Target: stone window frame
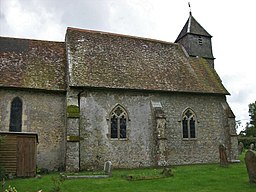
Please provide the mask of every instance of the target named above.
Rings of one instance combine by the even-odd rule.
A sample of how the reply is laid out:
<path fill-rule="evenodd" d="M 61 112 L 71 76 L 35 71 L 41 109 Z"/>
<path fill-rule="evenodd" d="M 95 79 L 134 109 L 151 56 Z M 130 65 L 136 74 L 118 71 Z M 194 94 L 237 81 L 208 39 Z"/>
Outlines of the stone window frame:
<path fill-rule="evenodd" d="M 10 108 L 10 112 L 9 127 L 9 131 L 12 132 L 22 132 L 22 124 L 23 120 L 22 122 L 23 114 L 23 102 L 21 98 L 17 96 L 18 97 L 14 97 L 11 102 Z M 15 122 L 14 118 L 18 118 L 14 116 L 19 116 L 19 122 Z M 19 110 L 17 115 L 17 111 L 16 111 L 16 115 L 14 110 Z M 18 109 L 15 109 L 15 107 L 17 108 L 18 106 Z"/>
<path fill-rule="evenodd" d="M 198 123 L 196 113 L 189 107 L 188 107 L 184 110 L 183 110 L 181 118 L 181 129 L 182 139 L 185 140 L 196 140 L 197 138 L 197 126 L 198 128 L 197 123 Z M 185 117 L 185 116 L 189 118 L 188 119 L 187 126 L 188 131 L 187 129 L 187 137 L 184 137 L 184 126 L 183 121 Z M 191 126 L 190 128 L 191 117 L 194 121 L 194 137 L 191 137 Z M 188 116 L 188 112 L 190 112 L 190 116 L 188 117 L 187 114 Z"/>
<path fill-rule="evenodd" d="M 108 134 L 110 139 L 113 140 L 128 140 L 128 133 L 127 135 L 128 131 L 127 132 L 128 128 L 128 122 L 130 121 L 128 112 L 124 106 L 120 104 L 116 104 L 112 109 L 110 113 L 109 114 L 109 118 L 107 119 L 109 122 L 109 134 Z M 118 125 L 117 128 L 117 136 L 116 138 L 112 137 L 111 130 L 112 132 L 112 119 L 113 115 L 116 115 L 115 111 L 119 108 L 123 111 L 118 115 L 117 120 L 118 120 L 117 125 Z M 120 137 L 121 133 L 120 135 L 121 130 L 120 123 L 120 118 L 123 116 L 121 115 L 125 115 L 126 122 L 125 127 L 125 137 Z"/>

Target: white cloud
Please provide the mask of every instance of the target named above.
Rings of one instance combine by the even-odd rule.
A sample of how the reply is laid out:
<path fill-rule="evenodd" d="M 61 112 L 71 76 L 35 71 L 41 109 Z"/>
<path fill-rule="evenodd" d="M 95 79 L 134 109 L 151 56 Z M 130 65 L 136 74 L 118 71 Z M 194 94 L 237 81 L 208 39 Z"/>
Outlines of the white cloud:
<path fill-rule="evenodd" d="M 21 3 L 23 1 L 11 0 L 9 1 L 5 1 L 1 2 L 1 6 L 3 6 L 4 18 L 6 23 L 2 26 L 8 26 L 7 30 L 1 26 L 1 30 L 0 32 L 7 36 L 12 36 L 26 38 L 30 38 L 43 39 L 52 40 L 59 39 L 61 34 L 62 35 L 61 39 L 64 40 L 63 36 L 64 32 L 60 28 L 60 18 L 49 8 L 44 7 L 34 1 L 31 1 L 31 4 Z"/>

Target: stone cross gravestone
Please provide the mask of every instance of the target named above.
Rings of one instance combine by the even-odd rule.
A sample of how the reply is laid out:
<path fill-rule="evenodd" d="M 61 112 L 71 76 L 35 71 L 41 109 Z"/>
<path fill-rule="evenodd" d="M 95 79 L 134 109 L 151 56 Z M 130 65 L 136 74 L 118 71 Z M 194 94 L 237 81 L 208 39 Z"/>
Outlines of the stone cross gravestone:
<path fill-rule="evenodd" d="M 106 161 L 104 164 L 104 171 L 107 175 L 112 176 L 112 165 L 111 161 Z"/>
<path fill-rule="evenodd" d="M 225 167 L 229 166 L 228 165 L 228 163 L 226 151 L 226 147 L 222 144 L 220 144 L 219 147 L 220 163 L 220 166 Z"/>
<path fill-rule="evenodd" d="M 252 142 L 250 145 L 250 149 L 253 150 L 254 150 L 254 144 Z"/>
<path fill-rule="evenodd" d="M 244 149 L 244 144 L 241 142 L 240 141 L 238 146 L 239 154 L 243 154 L 242 153 Z"/>
<path fill-rule="evenodd" d="M 249 182 L 252 183 L 256 183 L 256 155 L 252 150 L 248 150 L 245 155 L 245 163 L 247 168 L 247 172 L 249 177 Z"/>

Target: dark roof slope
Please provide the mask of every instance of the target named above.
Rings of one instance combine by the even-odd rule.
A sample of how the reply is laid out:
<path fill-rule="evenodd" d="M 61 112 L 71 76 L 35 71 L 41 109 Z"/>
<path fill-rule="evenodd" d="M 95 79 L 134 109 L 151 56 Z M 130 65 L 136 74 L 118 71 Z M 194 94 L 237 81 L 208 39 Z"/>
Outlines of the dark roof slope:
<path fill-rule="evenodd" d="M 180 39 L 187 34 L 195 34 L 203 36 L 212 37 L 196 20 L 192 15 L 190 12 L 190 15 L 188 19 L 180 33 L 177 38 L 175 42 L 176 42 Z"/>
<path fill-rule="evenodd" d="M 66 90 L 66 75 L 65 77 L 66 65 L 65 44 L 62 42 L 54 42 L 34 40 L 11 38 L 4 37 L 0 37 L 0 86 L 7 87 L 32 88 L 38 89 L 53 90 Z"/>
<path fill-rule="evenodd" d="M 67 48 L 69 67 L 69 86 L 75 86 L 109 88 L 133 89 L 142 90 L 169 91 L 180 92 L 207 93 L 228 94 L 215 70 L 209 66 L 206 60 L 198 58 L 189 58 L 185 53 L 182 47 L 178 44 L 164 42 L 160 41 L 101 32 L 84 30 L 71 28 L 68 27 L 66 37 Z"/>

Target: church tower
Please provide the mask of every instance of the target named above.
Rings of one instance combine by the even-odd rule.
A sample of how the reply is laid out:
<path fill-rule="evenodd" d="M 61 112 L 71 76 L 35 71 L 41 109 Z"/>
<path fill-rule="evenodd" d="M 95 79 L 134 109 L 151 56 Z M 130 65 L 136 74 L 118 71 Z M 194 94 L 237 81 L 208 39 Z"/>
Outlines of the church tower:
<path fill-rule="evenodd" d="M 208 62 L 210 66 L 214 68 L 214 60 L 215 58 L 213 57 L 211 40 L 212 36 L 198 23 L 192 15 L 191 11 L 189 17 L 189 18 L 174 43 L 178 43 L 182 45 L 190 56 L 193 57 L 201 57 L 205 58 Z"/>

